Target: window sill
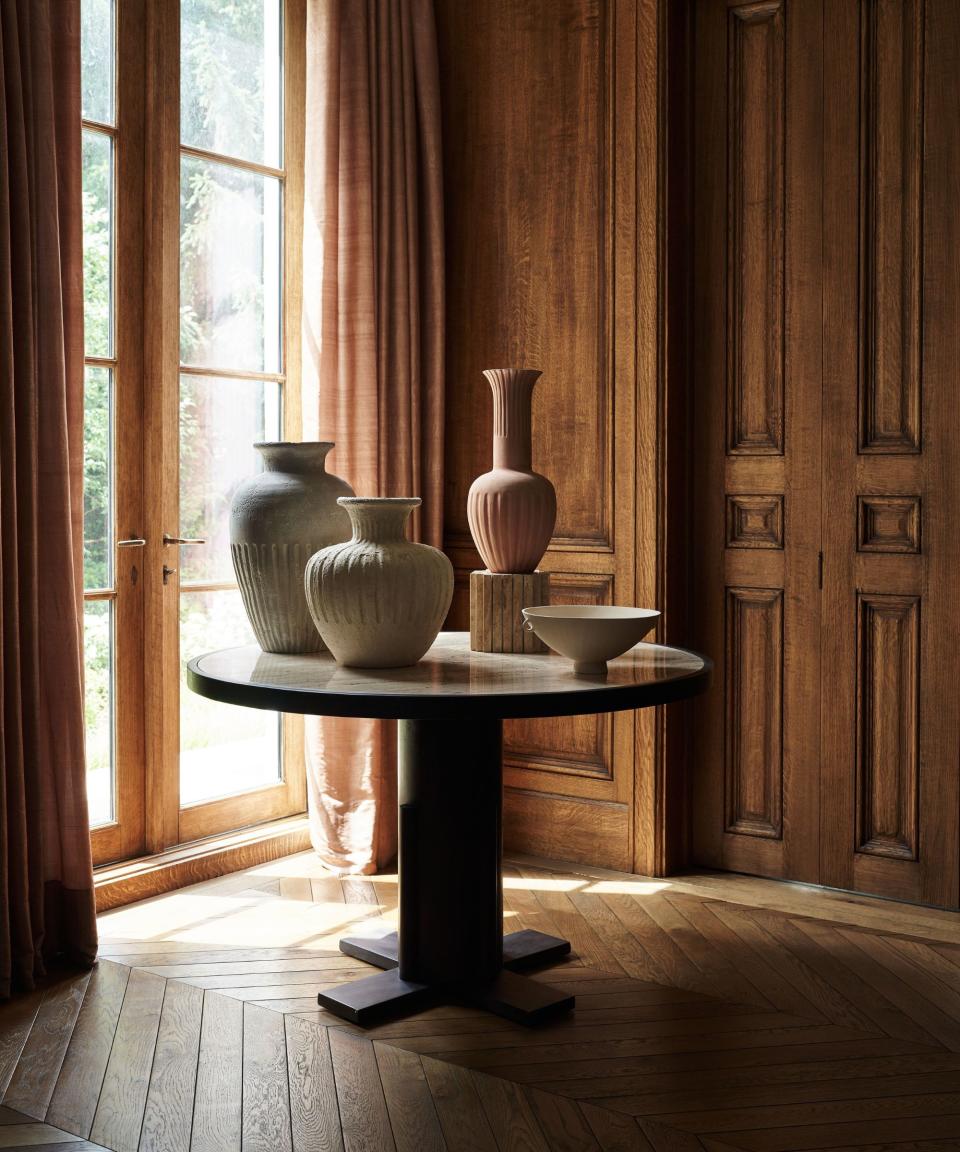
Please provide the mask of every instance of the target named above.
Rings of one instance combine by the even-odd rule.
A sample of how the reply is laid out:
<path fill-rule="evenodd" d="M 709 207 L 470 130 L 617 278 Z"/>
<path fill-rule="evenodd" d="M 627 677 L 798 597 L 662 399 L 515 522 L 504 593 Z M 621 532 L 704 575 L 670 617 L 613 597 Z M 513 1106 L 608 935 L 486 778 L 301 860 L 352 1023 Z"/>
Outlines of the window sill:
<path fill-rule="evenodd" d="M 278 820 L 179 846 L 164 852 L 94 869 L 94 882 L 97 912 L 101 912 L 308 849 L 310 845 L 307 816 L 303 814 Z"/>

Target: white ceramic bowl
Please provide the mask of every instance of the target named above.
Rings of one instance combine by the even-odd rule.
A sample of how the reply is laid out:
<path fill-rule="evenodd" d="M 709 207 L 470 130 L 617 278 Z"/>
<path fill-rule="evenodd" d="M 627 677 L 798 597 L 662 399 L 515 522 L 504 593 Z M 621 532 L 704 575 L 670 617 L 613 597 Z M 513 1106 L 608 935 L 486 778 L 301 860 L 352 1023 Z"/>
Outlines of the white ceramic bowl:
<path fill-rule="evenodd" d="M 533 632 L 550 648 L 574 661 L 574 670 L 577 674 L 601 675 L 606 673 L 606 662 L 630 649 L 655 627 L 660 614 L 657 610 L 615 606 L 581 606 L 558 605 L 522 608 L 526 627 Z"/>

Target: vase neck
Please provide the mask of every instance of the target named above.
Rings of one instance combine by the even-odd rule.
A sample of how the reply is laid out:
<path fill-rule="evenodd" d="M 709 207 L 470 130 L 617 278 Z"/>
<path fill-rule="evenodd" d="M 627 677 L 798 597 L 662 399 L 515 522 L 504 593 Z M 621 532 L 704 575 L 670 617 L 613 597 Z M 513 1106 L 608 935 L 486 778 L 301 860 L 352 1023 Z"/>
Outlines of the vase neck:
<path fill-rule="evenodd" d="M 406 539 L 406 526 L 411 513 L 421 502 L 419 497 L 385 498 L 341 497 L 337 501 L 348 513 L 353 531 L 352 542 L 390 543 Z"/>
<path fill-rule="evenodd" d="M 532 466 L 531 408 L 533 388 L 541 373 L 531 369 L 492 369 L 483 371 L 493 392 L 493 467 L 527 472 Z"/>
<path fill-rule="evenodd" d="M 265 470 L 269 472 L 300 473 L 315 473 L 325 471 L 325 459 L 334 446 L 332 442 L 270 442 L 258 443 L 253 446 L 262 455 Z"/>

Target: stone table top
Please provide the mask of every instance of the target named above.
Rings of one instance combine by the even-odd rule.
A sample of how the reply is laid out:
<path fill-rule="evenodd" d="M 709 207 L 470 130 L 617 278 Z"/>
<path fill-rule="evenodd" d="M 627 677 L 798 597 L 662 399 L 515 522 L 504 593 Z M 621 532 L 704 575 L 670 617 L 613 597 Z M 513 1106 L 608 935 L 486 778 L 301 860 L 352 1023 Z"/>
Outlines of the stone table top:
<path fill-rule="evenodd" d="M 687 650 L 643 642 L 609 663 L 606 677 L 575 675 L 571 661 L 556 654 L 503 654 L 471 651 L 467 632 L 442 632 L 418 665 L 388 670 L 339 667 L 329 654 L 287 655 L 265 653 L 255 646 L 226 649 L 197 657 L 188 663 L 188 686 L 200 695 L 226 703 L 293 713 L 392 719 L 423 719 L 437 717 L 513 718 L 588 714 L 654 706 L 697 695 L 707 689 L 712 668 L 711 660 Z"/>

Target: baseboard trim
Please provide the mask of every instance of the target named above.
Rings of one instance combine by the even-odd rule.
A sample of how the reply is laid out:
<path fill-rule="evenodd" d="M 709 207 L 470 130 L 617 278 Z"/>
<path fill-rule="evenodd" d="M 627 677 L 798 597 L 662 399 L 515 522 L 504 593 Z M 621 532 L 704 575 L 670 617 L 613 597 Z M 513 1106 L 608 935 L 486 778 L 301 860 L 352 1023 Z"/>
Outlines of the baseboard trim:
<path fill-rule="evenodd" d="M 298 815 L 208 838 L 159 853 L 94 869 L 94 881 L 97 911 L 102 912 L 140 900 L 306 850 L 310 847 L 308 819 L 305 815 Z"/>

